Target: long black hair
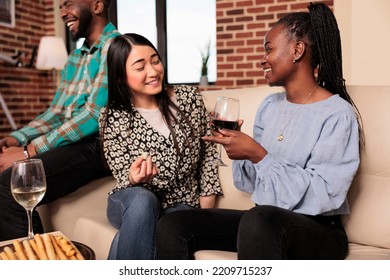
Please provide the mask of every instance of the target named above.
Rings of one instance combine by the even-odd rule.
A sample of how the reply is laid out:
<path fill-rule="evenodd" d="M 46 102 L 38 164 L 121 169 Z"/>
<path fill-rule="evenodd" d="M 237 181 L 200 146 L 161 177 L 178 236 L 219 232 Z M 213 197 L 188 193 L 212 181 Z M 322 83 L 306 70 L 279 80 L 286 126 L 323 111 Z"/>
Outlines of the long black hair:
<path fill-rule="evenodd" d="M 125 33 L 114 38 L 108 50 L 107 58 L 108 80 L 108 100 L 103 118 L 103 127 L 101 131 L 101 135 L 105 132 L 105 128 L 107 124 L 108 116 L 111 109 L 118 110 L 125 110 L 132 113 L 133 101 L 133 95 L 127 83 L 126 61 L 134 45 L 151 47 L 162 61 L 159 53 L 155 47 L 148 39 L 141 35 L 134 33 Z M 164 75 L 164 84 L 160 93 L 155 96 L 157 105 L 173 137 L 174 145 L 178 154 L 180 151 L 176 139 L 173 127 L 173 123 L 177 118 L 175 112 L 181 115 L 186 123 L 192 128 L 190 123 L 184 114 L 171 99 L 168 94 Z M 179 126 L 183 129 L 183 125 L 178 121 Z M 194 137 L 192 133 L 190 137 Z"/>
<path fill-rule="evenodd" d="M 311 65 L 313 69 L 318 69 L 317 83 L 324 88 L 333 94 L 337 94 L 352 105 L 354 108 L 358 119 L 359 125 L 360 139 L 364 142 L 363 132 L 361 118 L 359 111 L 352 99 L 348 94 L 343 76 L 342 61 L 342 52 L 340 32 L 338 26 L 337 21 L 331 9 L 323 3 L 311 3 L 308 7 L 309 12 L 297 12 L 288 14 L 280 19 L 276 24 L 280 24 L 284 26 L 289 39 L 301 40 L 307 43 L 311 51 Z"/>

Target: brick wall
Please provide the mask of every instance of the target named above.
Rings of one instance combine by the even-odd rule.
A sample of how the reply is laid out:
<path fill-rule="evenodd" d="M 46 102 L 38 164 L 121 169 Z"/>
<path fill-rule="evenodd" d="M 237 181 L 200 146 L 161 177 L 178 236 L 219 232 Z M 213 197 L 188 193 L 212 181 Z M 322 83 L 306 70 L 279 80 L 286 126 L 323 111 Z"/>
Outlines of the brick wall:
<path fill-rule="evenodd" d="M 16 123 L 17 127 L 21 127 L 40 113 L 46 109 L 52 98 L 56 87 L 56 76 L 50 72 L 37 70 L 33 68 L 21 67 L 14 67 L 0 59 L 0 91 Z M 17 51 L 25 52 L 24 64 L 28 66 L 34 46 L 38 46 L 41 37 L 47 35 L 54 35 L 54 0 L 15 0 L 15 28 L 0 26 L 0 53 L 6 55 L 13 55 Z M 0 108 L 0 138 L 6 135 L 11 131 L 11 127 L 1 107 Z"/>
<path fill-rule="evenodd" d="M 271 25 L 286 13 L 294 11 L 307 11 L 307 7 L 310 2 L 319 2 L 317 1 L 293 0 L 217 0 L 217 79 L 216 88 L 233 88 L 254 86 L 266 83 L 263 73 L 259 66 L 259 63 L 264 51 L 263 44 L 263 37 L 269 29 Z M 328 1 L 322 1 L 332 8 L 333 6 L 333 0 Z"/>

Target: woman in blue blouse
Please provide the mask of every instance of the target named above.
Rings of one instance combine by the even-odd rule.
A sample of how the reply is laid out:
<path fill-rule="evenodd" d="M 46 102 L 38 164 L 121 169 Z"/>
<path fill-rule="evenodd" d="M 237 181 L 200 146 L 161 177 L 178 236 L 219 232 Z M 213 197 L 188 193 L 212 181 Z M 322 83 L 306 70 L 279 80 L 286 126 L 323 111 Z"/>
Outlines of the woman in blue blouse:
<path fill-rule="evenodd" d="M 238 252 L 238 259 L 344 259 L 348 251 L 348 240 L 339 216 L 348 213 L 347 193 L 360 162 L 359 151 L 360 125 L 358 112 L 346 90 L 342 75 L 341 42 L 336 20 L 332 12 L 326 5 L 318 3 L 308 6 L 309 12 L 292 13 L 279 20 L 266 35 L 264 40 L 265 56 L 260 60 L 266 78 L 271 86 L 284 86 L 285 92 L 268 96 L 259 107 L 254 124 L 253 138 L 239 131 L 223 130 L 218 131 L 224 137 L 204 136 L 204 140 L 222 144 L 233 163 L 234 184 L 239 189 L 249 193 L 256 206 L 247 211 L 215 209 L 204 211 L 187 211 L 185 217 L 179 213 L 173 213 L 164 217 L 158 225 L 157 256 L 162 259 L 183 259 L 192 258 L 195 251 L 205 249 L 219 249 Z"/>
<path fill-rule="evenodd" d="M 108 259 L 154 259 L 155 231 L 157 220 L 166 213 L 183 209 L 198 208 L 210 208 L 214 206 L 215 197 L 222 194 L 219 181 L 217 168 L 212 168 L 208 163 L 216 157 L 215 144 L 201 140 L 202 135 L 211 135 L 209 114 L 206 109 L 201 95 L 195 87 L 185 85 L 170 87 L 164 86 L 164 68 L 157 50 L 145 37 L 137 34 L 124 34 L 115 38 L 110 46 L 107 57 L 109 82 L 107 107 L 102 109 L 99 121 L 103 151 L 109 167 L 118 182 L 109 194 L 107 214 L 109 221 L 118 231 L 112 243 Z"/>

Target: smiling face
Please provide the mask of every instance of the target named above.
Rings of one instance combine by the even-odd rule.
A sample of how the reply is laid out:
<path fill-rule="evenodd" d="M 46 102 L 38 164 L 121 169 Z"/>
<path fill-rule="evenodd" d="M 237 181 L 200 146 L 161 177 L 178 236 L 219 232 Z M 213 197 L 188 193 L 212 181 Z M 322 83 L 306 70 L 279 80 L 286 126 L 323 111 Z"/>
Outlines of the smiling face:
<path fill-rule="evenodd" d="M 126 62 L 126 67 L 127 83 L 133 95 L 135 102 L 142 99 L 144 100 L 148 98 L 157 94 L 161 92 L 162 90 L 164 74 L 164 69 L 159 57 L 155 50 L 149 46 L 139 45 L 133 45 Z"/>
<path fill-rule="evenodd" d="M 69 29 L 72 35 L 72 40 L 76 41 L 81 38 L 86 38 L 90 35 L 93 16 L 92 9 L 91 5 L 93 1 L 91 0 L 61 0 L 60 5 L 61 16 L 64 22 Z"/>
<path fill-rule="evenodd" d="M 294 48 L 294 40 L 290 40 L 286 35 L 283 25 L 279 25 L 281 24 L 275 26 L 266 34 L 264 42 L 265 54 L 261 61 L 261 65 L 263 69 L 265 74 L 265 78 L 267 79 L 270 86 L 284 86 L 288 80 L 292 77 L 295 68 L 293 62 L 295 49 Z"/>

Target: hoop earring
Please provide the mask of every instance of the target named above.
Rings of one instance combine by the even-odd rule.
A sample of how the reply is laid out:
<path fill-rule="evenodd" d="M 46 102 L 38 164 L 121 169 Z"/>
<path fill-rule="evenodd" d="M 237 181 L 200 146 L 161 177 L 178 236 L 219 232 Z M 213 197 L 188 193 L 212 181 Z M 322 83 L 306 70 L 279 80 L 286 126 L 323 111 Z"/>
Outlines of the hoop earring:
<path fill-rule="evenodd" d="M 294 60 L 293 58 L 293 64 L 297 63 L 296 62 L 295 58 Z"/>

